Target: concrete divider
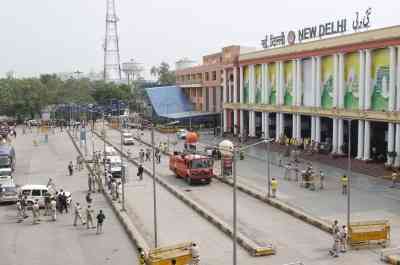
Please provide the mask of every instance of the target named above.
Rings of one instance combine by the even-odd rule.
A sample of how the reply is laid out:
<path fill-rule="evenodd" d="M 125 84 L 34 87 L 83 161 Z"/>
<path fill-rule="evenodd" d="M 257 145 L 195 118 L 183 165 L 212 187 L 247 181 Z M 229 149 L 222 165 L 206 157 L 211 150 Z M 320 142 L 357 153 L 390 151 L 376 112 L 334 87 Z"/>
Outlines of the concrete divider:
<path fill-rule="evenodd" d="M 111 206 L 114 212 L 119 220 L 123 226 L 129 237 L 132 242 L 136 247 L 141 248 L 147 253 L 149 253 L 150 248 L 147 242 L 132 222 L 126 212 L 121 211 L 118 203 L 113 201 L 111 196 L 106 190 L 105 185 L 102 185 L 102 190 L 105 197 L 107 201 Z M 76 142 L 73 137 L 67 129 L 67 134 L 68 134 L 74 146 L 79 154 L 83 157 L 84 156 Z M 88 171 L 94 176 L 95 174 L 93 170 L 90 166 L 85 159 L 85 165 Z"/>
<path fill-rule="evenodd" d="M 260 193 L 260 192 L 253 189 L 242 184 L 237 184 L 237 189 L 259 200 L 287 213 L 288 214 L 299 219 L 320 229 L 328 233 L 332 233 L 332 226 L 331 224 L 311 215 L 304 212 L 281 201 L 280 200 L 266 197 L 265 194 Z M 233 181 L 219 176 L 215 176 L 213 177 L 228 185 L 233 186 Z M 151 147 L 151 144 L 144 141 L 136 137 L 134 138 L 147 146 Z M 163 152 L 167 155 L 171 155 L 171 153 Z M 117 127 L 115 130 L 120 131 Z"/>
<path fill-rule="evenodd" d="M 213 214 L 204 207 L 197 202 L 187 196 L 181 191 L 173 186 L 169 184 L 161 178 L 160 179 L 156 174 L 155 178 L 157 182 L 165 188 L 176 197 L 187 205 L 195 211 L 201 216 L 217 227 L 221 231 L 230 237 L 234 235 L 231 226 L 217 216 Z M 276 249 L 272 244 L 268 244 L 265 246 L 260 246 L 242 233 L 238 232 L 237 235 L 237 242 L 253 256 L 260 256 L 271 255 L 276 253 Z M 128 157 L 125 153 L 121 153 L 120 149 L 116 146 L 106 139 L 102 139 L 102 138 L 96 131 L 95 133 L 101 140 L 105 141 L 108 145 L 112 146 L 130 162 L 138 166 L 138 163 L 133 159 Z M 152 172 L 148 168 L 144 167 L 144 172 L 152 178 Z"/>

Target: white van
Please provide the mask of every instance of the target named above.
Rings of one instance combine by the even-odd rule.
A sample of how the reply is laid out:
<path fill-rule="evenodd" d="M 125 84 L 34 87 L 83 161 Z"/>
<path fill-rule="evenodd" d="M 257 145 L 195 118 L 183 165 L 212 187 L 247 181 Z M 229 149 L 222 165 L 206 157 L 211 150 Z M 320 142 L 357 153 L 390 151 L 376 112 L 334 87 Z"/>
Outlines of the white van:
<path fill-rule="evenodd" d="M 21 187 L 20 191 L 22 195 L 27 197 L 27 205 L 29 206 L 33 205 L 36 199 L 38 199 L 38 202 L 40 207 L 44 207 L 44 202 L 45 196 L 49 193 L 48 189 L 46 185 L 26 185 Z"/>
<path fill-rule="evenodd" d="M 118 155 L 117 151 L 112 147 L 111 146 L 107 146 L 105 148 L 104 155 L 104 159 L 105 163 L 106 161 L 109 157 L 116 156 Z"/>
<path fill-rule="evenodd" d="M 120 156 L 112 156 L 107 159 L 109 170 L 112 176 L 118 178 L 120 178 L 122 175 L 122 162 Z"/>

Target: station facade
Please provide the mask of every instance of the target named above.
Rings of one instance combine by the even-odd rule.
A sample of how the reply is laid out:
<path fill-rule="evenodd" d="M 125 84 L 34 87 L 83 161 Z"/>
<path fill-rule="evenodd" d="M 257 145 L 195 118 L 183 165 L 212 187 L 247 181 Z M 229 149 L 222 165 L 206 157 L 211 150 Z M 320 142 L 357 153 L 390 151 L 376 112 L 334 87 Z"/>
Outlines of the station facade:
<path fill-rule="evenodd" d="M 238 63 L 218 68 L 222 73 L 221 84 L 222 90 L 224 131 L 236 135 L 246 135 L 250 137 L 279 138 L 283 136 L 290 138 L 302 139 L 306 138 L 329 147 L 329 153 L 338 154 L 346 153 L 349 136 L 351 140 L 351 152 L 353 157 L 362 160 L 378 159 L 396 167 L 400 167 L 400 25 L 381 29 L 362 32 L 282 47 L 238 54 Z"/>

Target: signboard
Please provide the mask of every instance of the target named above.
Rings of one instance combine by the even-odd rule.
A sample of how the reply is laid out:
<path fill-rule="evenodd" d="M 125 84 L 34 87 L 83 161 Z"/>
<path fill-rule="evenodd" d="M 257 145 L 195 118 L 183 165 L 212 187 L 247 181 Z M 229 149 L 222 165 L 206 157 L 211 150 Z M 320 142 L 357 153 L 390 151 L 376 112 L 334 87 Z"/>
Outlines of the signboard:
<path fill-rule="evenodd" d="M 267 34 L 261 42 L 263 48 L 277 47 L 281 47 L 287 45 L 285 44 L 291 45 L 296 43 L 300 43 L 304 41 L 313 40 L 319 38 L 323 38 L 327 36 L 345 33 L 349 30 L 348 20 L 347 18 L 343 18 L 338 20 L 330 21 L 309 27 L 306 27 L 295 30 L 290 30 L 286 35 L 284 31 L 277 35 Z M 366 29 L 370 27 L 370 16 L 373 9 L 369 8 L 365 11 L 364 15 L 360 15 L 359 12 L 356 12 L 356 18 L 352 22 L 352 29 L 356 32 L 362 29 Z"/>

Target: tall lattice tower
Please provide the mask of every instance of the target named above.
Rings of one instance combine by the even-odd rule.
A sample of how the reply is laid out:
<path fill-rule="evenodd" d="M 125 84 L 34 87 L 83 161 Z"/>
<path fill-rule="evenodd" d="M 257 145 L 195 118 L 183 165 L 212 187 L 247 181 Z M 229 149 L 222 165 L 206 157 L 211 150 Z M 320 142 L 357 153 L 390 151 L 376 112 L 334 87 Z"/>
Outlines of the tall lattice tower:
<path fill-rule="evenodd" d="M 117 26 L 118 20 L 116 13 L 115 0 L 106 0 L 107 4 L 106 9 L 106 28 L 104 46 L 104 71 L 103 75 L 104 81 L 110 81 L 119 82 L 121 79 L 120 54 L 119 53 L 119 43 L 118 30 Z"/>

